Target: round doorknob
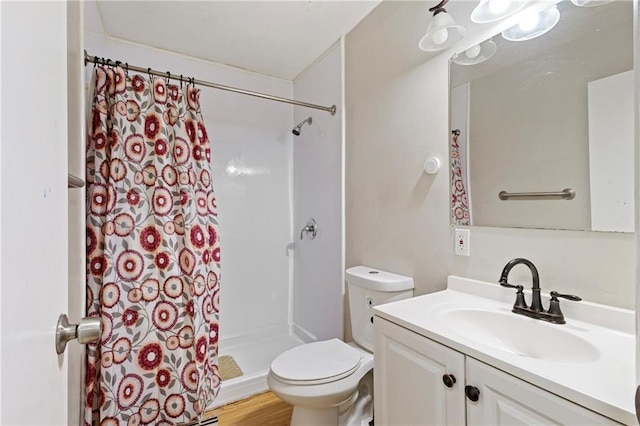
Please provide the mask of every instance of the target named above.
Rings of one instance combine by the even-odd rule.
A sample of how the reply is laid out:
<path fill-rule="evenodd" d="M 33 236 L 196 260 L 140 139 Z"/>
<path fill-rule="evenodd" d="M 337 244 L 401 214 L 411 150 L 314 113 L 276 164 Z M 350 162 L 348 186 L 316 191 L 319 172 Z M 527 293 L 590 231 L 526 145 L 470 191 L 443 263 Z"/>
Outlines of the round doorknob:
<path fill-rule="evenodd" d="M 61 354 L 65 351 L 67 342 L 77 338 L 80 344 L 85 344 L 99 341 L 101 333 L 101 322 L 100 318 L 94 317 L 88 317 L 82 318 L 78 324 L 70 324 L 67 315 L 61 313 L 56 328 L 55 345 L 57 354 Z"/>
<path fill-rule="evenodd" d="M 465 388 L 465 393 L 468 399 L 473 402 L 477 402 L 479 400 L 480 392 L 478 388 L 473 386 L 467 385 Z"/>
<path fill-rule="evenodd" d="M 443 382 L 447 388 L 452 388 L 456 382 L 456 380 L 454 376 L 450 374 L 444 374 L 442 378 Z"/>

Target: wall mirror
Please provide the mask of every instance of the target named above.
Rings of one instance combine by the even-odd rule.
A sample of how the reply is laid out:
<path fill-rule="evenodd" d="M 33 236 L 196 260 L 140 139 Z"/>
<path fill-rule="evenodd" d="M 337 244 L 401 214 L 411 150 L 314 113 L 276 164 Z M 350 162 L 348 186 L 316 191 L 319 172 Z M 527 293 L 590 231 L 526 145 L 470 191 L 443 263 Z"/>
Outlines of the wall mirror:
<path fill-rule="evenodd" d="M 615 1 L 593 7 L 580 7 L 569 1 L 561 1 L 557 6 L 560 16 L 557 26 L 539 37 L 524 41 L 509 41 L 499 34 L 453 57 L 450 61 L 450 95 L 452 224 L 463 225 L 622 232 L 634 232 L 633 71 L 633 20 L 632 1 Z"/>

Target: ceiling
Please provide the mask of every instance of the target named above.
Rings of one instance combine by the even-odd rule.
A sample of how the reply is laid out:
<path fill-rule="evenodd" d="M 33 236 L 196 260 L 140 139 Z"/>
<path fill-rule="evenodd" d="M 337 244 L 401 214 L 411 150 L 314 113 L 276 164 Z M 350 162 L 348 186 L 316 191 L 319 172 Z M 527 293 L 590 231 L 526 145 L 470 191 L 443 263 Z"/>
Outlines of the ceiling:
<path fill-rule="evenodd" d="M 87 15 L 84 27 L 90 31 L 104 33 L 108 36 L 220 63 L 288 80 L 293 80 L 376 7 L 380 0 L 341 1 L 337 0 L 286 1 L 114 1 L 99 0 L 95 3 L 87 3 Z"/>

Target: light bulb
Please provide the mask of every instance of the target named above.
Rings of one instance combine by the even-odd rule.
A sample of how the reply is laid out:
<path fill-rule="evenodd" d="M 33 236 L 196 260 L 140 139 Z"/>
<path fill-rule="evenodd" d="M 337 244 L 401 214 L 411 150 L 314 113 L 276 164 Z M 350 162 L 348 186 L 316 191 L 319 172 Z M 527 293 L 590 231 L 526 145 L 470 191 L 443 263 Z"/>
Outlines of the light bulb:
<path fill-rule="evenodd" d="M 475 58 L 480 54 L 481 50 L 481 48 L 479 44 L 475 45 L 465 51 L 466 56 L 471 59 Z"/>
<path fill-rule="evenodd" d="M 433 40 L 434 44 L 439 45 L 441 45 L 445 43 L 448 39 L 448 31 L 447 27 L 442 29 L 438 30 L 433 33 Z"/>
<path fill-rule="evenodd" d="M 509 0 L 490 0 L 489 3 L 489 9 L 492 14 L 497 15 L 505 11 L 509 5 Z"/>
<path fill-rule="evenodd" d="M 539 22 L 540 16 L 538 12 L 528 12 L 523 15 L 519 22 L 519 26 L 522 31 L 531 31 L 537 26 Z"/>

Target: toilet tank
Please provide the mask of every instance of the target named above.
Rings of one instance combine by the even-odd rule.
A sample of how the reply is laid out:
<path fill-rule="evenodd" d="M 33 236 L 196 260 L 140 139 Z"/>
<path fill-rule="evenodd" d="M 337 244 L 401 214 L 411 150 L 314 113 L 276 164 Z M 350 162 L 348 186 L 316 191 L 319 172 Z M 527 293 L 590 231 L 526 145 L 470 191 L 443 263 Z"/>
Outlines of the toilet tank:
<path fill-rule="evenodd" d="M 348 287 L 351 328 L 353 339 L 357 344 L 373 353 L 374 342 L 373 315 L 372 310 L 373 306 L 413 297 L 414 284 L 413 278 L 364 266 L 355 266 L 346 270 L 346 280 Z"/>

